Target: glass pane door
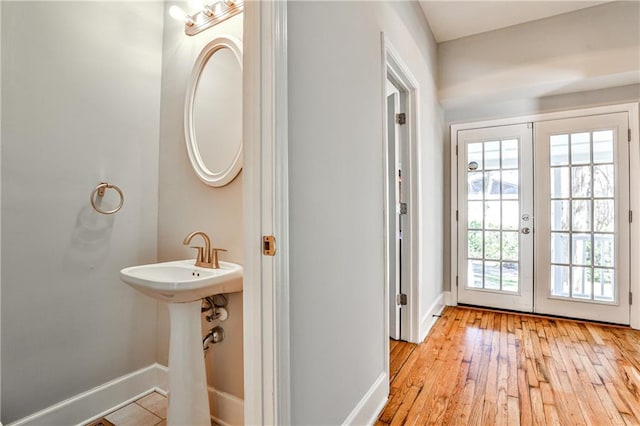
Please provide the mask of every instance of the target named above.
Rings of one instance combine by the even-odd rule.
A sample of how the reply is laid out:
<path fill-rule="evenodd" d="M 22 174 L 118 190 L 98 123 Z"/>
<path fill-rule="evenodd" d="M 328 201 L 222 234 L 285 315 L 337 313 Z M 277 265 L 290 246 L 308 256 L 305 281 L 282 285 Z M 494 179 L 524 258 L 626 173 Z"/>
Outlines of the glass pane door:
<path fill-rule="evenodd" d="M 628 149 L 626 141 L 627 114 L 609 114 L 607 115 L 536 123 L 536 174 L 538 181 L 536 214 L 537 222 L 536 255 L 537 261 L 536 312 L 621 323 L 629 323 L 628 288 L 629 227 L 628 220 Z"/>
<path fill-rule="evenodd" d="M 458 134 L 459 158 L 459 206 L 463 207 L 459 213 L 459 271 L 458 298 L 461 303 L 531 311 L 532 303 L 531 285 L 532 253 L 531 217 L 532 212 L 531 148 L 531 130 L 525 125 L 518 125 L 463 131 Z"/>

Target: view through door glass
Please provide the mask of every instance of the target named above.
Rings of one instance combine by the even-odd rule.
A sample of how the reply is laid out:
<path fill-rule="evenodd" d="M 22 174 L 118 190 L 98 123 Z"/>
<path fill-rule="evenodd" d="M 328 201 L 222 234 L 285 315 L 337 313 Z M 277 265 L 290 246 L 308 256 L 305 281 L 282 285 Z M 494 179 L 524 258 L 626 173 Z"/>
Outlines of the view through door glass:
<path fill-rule="evenodd" d="M 464 131 L 458 134 L 459 158 L 459 207 L 459 244 L 458 299 L 460 303 L 520 310 L 532 310 L 532 204 L 532 185 L 530 161 L 531 155 L 531 131 L 526 124 Z"/>

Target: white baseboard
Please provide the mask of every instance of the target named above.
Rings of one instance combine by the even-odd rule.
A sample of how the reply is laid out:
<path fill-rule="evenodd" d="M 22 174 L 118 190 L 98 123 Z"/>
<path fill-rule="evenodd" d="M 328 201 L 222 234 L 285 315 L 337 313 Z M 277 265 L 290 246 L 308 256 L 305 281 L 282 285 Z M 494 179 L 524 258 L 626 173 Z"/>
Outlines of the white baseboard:
<path fill-rule="evenodd" d="M 349 415 L 343 423 L 343 425 L 373 425 L 387 402 L 389 391 L 389 384 L 388 377 L 386 372 L 382 372 L 368 391 Z"/>
<path fill-rule="evenodd" d="M 103 384 L 99 386 L 53 405 L 14 422 L 7 426 L 63 425 L 81 425 L 89 422 L 132 402 L 141 397 L 153 391 L 156 385 L 157 377 L 157 364 L 154 364 Z"/>
<path fill-rule="evenodd" d="M 452 295 L 451 291 L 445 291 L 443 292 L 444 296 L 444 304 L 447 306 L 455 306 L 452 299 Z"/>
<path fill-rule="evenodd" d="M 419 336 L 420 337 L 419 342 L 423 341 L 433 325 L 438 318 L 433 315 L 440 315 L 446 304 L 445 302 L 448 292 L 442 292 L 439 296 L 429 308 L 421 320 L 419 330 L 420 331 Z"/>
<path fill-rule="evenodd" d="M 23 418 L 6 426 L 66 425 L 84 425 L 100 418 L 154 391 L 166 395 L 168 387 L 168 367 L 156 363 L 111 381 Z M 243 425 L 244 409 L 243 400 L 234 396 L 209 387 L 209 398 L 212 410 L 216 414 L 210 418 L 222 426 Z"/>
<path fill-rule="evenodd" d="M 211 417 L 212 420 L 221 426 L 240 426 L 244 425 L 244 401 L 236 396 L 223 392 L 217 390 L 209 386 L 209 403 L 213 414 Z"/>

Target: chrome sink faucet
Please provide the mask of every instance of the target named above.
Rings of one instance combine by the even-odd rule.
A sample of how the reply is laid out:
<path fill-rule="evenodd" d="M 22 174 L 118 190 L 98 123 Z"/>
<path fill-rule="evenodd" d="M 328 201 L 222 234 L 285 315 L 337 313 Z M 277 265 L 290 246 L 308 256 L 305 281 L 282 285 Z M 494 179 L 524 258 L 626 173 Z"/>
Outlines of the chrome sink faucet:
<path fill-rule="evenodd" d="M 226 251 L 225 249 L 217 248 L 211 248 L 211 244 L 209 236 L 205 232 L 199 231 L 190 233 L 184 240 L 182 244 L 189 245 L 194 236 L 199 235 L 203 238 L 205 245 L 204 247 L 198 246 L 191 246 L 191 248 L 197 249 L 197 255 L 195 265 L 200 267 L 216 269 L 220 268 L 218 257 L 218 251 Z"/>

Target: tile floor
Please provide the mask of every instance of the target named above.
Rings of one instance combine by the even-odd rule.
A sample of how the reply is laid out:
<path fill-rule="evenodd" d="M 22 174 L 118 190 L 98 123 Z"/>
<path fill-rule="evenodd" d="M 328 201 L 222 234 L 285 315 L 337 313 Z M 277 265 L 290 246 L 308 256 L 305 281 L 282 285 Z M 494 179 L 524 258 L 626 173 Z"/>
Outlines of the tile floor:
<path fill-rule="evenodd" d="M 103 418 L 90 423 L 89 426 L 166 426 L 167 398 L 156 391 L 146 396 L 107 415 Z"/>

